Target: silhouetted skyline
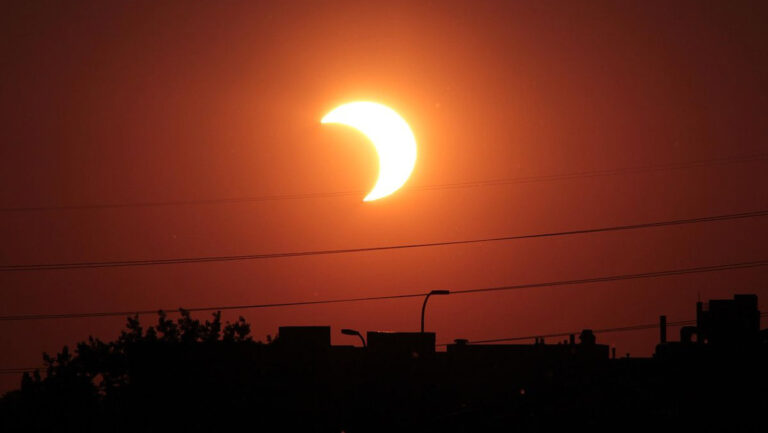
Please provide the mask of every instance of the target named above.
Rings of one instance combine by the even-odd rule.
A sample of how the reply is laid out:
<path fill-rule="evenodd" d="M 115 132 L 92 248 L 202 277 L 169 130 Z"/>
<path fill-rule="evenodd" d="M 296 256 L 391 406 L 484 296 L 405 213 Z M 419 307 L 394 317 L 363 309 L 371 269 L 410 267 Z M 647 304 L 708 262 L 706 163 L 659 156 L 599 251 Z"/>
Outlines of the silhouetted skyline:
<path fill-rule="evenodd" d="M 165 429 L 198 431 L 234 426 L 257 419 L 259 429 L 318 431 L 464 431 L 491 430 L 540 431 L 572 425 L 589 426 L 596 431 L 615 431 L 619 424 L 623 430 L 638 431 L 680 428 L 702 431 L 757 429 L 768 406 L 766 395 L 758 391 L 768 384 L 768 329 L 761 330 L 757 295 L 739 293 L 732 298 L 696 302 L 696 321 L 679 329 L 679 339 L 668 338 L 670 324 L 662 314 L 658 322 L 659 340 L 652 358 L 619 357 L 588 328 L 553 342 L 538 336 L 532 344 L 472 344 L 461 338 L 437 352 L 435 332 L 394 332 L 341 330 L 345 336 L 359 336 L 362 346 L 331 344 L 331 326 L 283 326 L 265 342 L 252 340 L 250 326 L 242 317 L 234 323 L 222 323 L 220 311 L 203 322 L 182 309 L 180 318 L 174 321 L 161 311 L 156 325 L 144 326 L 138 317 L 128 318 L 126 328 L 115 341 L 105 342 L 91 337 L 71 349 L 65 346 L 57 355 L 44 354 L 45 369 L 24 374 L 20 389 L 0 398 L 0 427 L 9 431 L 72 429 L 83 431 Z"/>
<path fill-rule="evenodd" d="M 536 1 L 340 2 L 239 2 L 192 4 L 186 1 L 70 2 L 10 0 L 0 18 L 0 256 L 0 395 L 18 386 L 22 369 L 39 365 L 41 352 L 53 353 L 90 335 L 108 342 L 117 338 L 128 314 L 169 310 L 282 304 L 278 307 L 221 309 L 223 322 L 245 318 L 260 341 L 277 326 L 330 325 L 332 345 L 352 344 L 357 337 L 340 334 L 339 329 L 420 331 L 421 295 L 436 289 L 453 292 L 429 300 L 425 329 L 436 334 L 437 344 L 559 334 L 591 328 L 600 343 L 637 357 L 652 356 L 659 337 L 652 325 L 664 314 L 672 324 L 696 319 L 690 306 L 700 299 L 730 299 L 737 293 L 757 293 L 763 312 L 768 298 L 768 260 L 768 150 L 764 113 L 768 112 L 768 56 L 764 56 L 768 3 L 753 1 L 542 2 Z M 361 202 L 378 177 L 377 155 L 356 130 L 320 124 L 321 117 L 344 102 L 374 101 L 393 108 L 411 125 L 419 155 L 410 178 L 400 191 L 378 202 Z M 597 332 L 637 325 L 635 332 Z M 745 214 L 753 216 L 700 221 L 707 218 Z M 387 297 L 376 301 L 324 302 Z"/>

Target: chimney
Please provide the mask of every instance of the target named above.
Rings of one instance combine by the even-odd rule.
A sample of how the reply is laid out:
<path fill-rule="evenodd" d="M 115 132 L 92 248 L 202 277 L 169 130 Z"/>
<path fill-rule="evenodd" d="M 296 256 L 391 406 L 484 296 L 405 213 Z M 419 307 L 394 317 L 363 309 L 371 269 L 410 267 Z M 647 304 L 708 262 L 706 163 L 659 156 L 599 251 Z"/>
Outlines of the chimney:
<path fill-rule="evenodd" d="M 703 310 L 703 304 L 700 300 L 696 305 L 696 322 L 697 320 L 696 326 L 700 328 L 701 328 L 702 324 Z"/>
<path fill-rule="evenodd" d="M 574 345 L 575 343 L 575 334 L 570 334 L 569 337 L 569 344 Z"/>
<path fill-rule="evenodd" d="M 660 343 L 663 344 L 667 342 L 667 319 L 665 315 L 661 315 L 659 318 Z"/>

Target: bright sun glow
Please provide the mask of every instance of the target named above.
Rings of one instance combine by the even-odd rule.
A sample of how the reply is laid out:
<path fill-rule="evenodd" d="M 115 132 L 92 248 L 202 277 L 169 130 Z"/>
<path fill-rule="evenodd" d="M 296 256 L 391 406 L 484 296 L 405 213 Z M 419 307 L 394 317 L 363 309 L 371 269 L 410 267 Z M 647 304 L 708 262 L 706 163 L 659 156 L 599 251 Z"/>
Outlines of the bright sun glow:
<path fill-rule="evenodd" d="M 372 201 L 390 195 L 401 187 L 408 179 L 415 165 L 417 151 L 415 138 L 409 126 L 404 119 L 393 110 L 381 104 L 370 102 L 353 102 L 339 106 L 322 118 L 321 123 L 334 123 L 343 124 L 354 128 L 366 135 L 376 148 L 379 158 L 379 176 L 376 184 L 363 201 Z"/>

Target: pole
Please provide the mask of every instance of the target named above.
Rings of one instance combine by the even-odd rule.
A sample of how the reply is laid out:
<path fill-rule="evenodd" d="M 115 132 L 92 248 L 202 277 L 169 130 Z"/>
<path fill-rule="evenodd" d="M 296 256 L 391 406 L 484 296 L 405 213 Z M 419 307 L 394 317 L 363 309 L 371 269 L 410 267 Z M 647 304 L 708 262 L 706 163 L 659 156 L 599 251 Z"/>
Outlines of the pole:
<path fill-rule="evenodd" d="M 428 300 L 431 295 L 449 295 L 451 291 L 447 290 L 431 290 L 425 297 L 424 302 L 422 306 L 421 317 L 421 333 L 424 333 L 424 327 L 425 311 Z"/>
<path fill-rule="evenodd" d="M 432 293 L 431 292 L 426 295 L 422 306 L 421 315 L 421 333 L 424 333 L 424 329 L 425 311 L 428 300 Z"/>

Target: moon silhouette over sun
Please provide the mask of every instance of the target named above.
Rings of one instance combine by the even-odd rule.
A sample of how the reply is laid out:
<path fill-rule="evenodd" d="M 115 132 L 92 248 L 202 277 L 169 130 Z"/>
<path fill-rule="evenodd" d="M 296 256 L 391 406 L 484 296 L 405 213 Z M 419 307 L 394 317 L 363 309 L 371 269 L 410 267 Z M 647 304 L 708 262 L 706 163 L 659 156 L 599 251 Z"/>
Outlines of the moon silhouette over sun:
<path fill-rule="evenodd" d="M 334 123 L 341 124 L 355 128 L 365 135 L 375 147 L 379 158 L 379 174 L 377 182 L 363 201 L 372 201 L 388 196 L 403 186 L 410 176 L 415 164 L 417 152 L 416 140 L 408 124 L 400 115 L 390 108 L 374 102 L 351 102 L 337 107 L 323 117 L 321 123 Z"/>

